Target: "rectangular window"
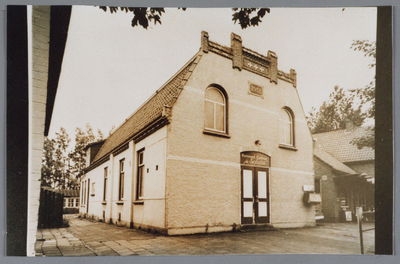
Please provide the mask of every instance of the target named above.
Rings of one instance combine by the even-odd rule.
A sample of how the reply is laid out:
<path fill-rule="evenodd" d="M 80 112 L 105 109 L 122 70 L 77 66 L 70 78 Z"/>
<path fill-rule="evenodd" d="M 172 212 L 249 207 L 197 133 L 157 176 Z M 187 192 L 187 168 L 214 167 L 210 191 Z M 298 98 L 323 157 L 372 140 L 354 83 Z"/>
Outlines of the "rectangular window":
<path fill-rule="evenodd" d="M 95 194 L 95 183 L 94 181 L 91 185 L 91 196 L 94 196 Z"/>
<path fill-rule="evenodd" d="M 124 196 L 124 159 L 120 160 L 120 165 L 119 169 L 120 167 L 119 180 L 119 200 L 122 200 Z"/>
<path fill-rule="evenodd" d="M 137 153 L 137 168 L 138 166 L 137 173 L 137 191 L 136 198 L 138 199 L 142 199 L 144 194 L 143 190 L 144 184 L 144 175 L 145 171 L 144 164 L 144 150 L 142 150 Z"/>
<path fill-rule="evenodd" d="M 315 193 L 321 193 L 321 180 L 319 179 L 315 179 L 314 181 L 315 189 Z"/>
<path fill-rule="evenodd" d="M 80 199 L 78 198 L 76 198 L 75 203 L 75 207 L 79 207 L 79 203 Z"/>
<path fill-rule="evenodd" d="M 82 204 L 85 205 L 86 205 L 86 181 L 84 181 L 83 184 L 83 199 Z"/>
<path fill-rule="evenodd" d="M 69 208 L 74 207 L 74 199 L 70 198 L 68 200 L 68 207 L 71 207 Z"/>
<path fill-rule="evenodd" d="M 103 196 L 103 201 L 106 201 L 107 186 L 108 172 L 108 167 L 107 167 L 105 168 L 104 169 L 104 181 Z"/>

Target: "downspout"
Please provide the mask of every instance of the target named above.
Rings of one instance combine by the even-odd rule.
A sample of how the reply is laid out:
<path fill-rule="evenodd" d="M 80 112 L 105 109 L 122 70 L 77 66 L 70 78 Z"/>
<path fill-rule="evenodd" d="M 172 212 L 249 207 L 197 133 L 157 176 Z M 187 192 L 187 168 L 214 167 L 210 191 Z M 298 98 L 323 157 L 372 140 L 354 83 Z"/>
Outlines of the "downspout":
<path fill-rule="evenodd" d="M 110 185 L 111 183 L 110 190 L 110 205 L 109 222 L 112 223 L 113 216 L 112 215 L 113 199 L 113 195 L 114 177 L 114 155 L 112 154 L 110 154 L 110 171 L 111 169 L 110 178 Z"/>
<path fill-rule="evenodd" d="M 132 150 L 130 154 L 131 156 L 131 190 L 130 209 L 130 228 L 133 229 L 134 227 L 134 222 L 133 218 L 134 212 L 134 204 L 133 204 L 135 199 L 134 195 L 135 193 L 134 189 L 136 185 L 135 186 L 136 173 L 136 169 L 135 171 L 136 165 L 136 154 L 135 156 L 136 150 L 136 145 L 135 145 L 133 140 L 129 142 L 129 149 L 131 149 Z"/>

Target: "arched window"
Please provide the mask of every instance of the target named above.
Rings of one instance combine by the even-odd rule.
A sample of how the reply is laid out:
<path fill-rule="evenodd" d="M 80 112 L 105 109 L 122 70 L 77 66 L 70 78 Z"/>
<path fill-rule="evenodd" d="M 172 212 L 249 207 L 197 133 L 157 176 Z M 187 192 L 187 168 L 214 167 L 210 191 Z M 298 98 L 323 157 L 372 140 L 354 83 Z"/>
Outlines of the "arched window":
<path fill-rule="evenodd" d="M 293 117 L 292 113 L 288 109 L 282 108 L 279 113 L 279 140 L 280 144 L 282 144 L 292 146 L 294 145 L 294 140 Z"/>
<path fill-rule="evenodd" d="M 215 87 L 210 87 L 206 90 L 205 97 L 205 129 L 220 132 L 226 133 L 226 99 L 224 95 L 221 90 Z"/>

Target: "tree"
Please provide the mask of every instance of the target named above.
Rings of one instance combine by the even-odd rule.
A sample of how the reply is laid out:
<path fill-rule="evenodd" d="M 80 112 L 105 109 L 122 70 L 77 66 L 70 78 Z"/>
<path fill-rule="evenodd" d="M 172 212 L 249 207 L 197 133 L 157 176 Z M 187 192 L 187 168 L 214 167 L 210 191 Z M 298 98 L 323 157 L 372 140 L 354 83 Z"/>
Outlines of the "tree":
<path fill-rule="evenodd" d="M 52 178 L 54 174 L 54 160 L 55 140 L 50 139 L 46 137 L 45 136 L 44 142 L 41 173 L 41 185 L 51 187 L 53 182 Z"/>
<path fill-rule="evenodd" d="M 75 145 L 73 150 L 69 151 L 70 138 L 64 128 L 60 128 L 60 132 L 56 133 L 56 139 L 50 139 L 46 137 L 44 141 L 42 164 L 41 175 L 42 175 L 41 180 L 42 186 L 47 186 L 58 189 L 75 189 L 80 187 L 80 178 L 83 174 L 83 170 L 86 164 L 86 154 L 84 150 L 86 145 L 97 140 L 102 140 L 104 136 L 102 132 L 98 129 L 98 138 L 93 133 L 93 129 L 88 123 L 85 131 L 80 128 L 76 128 Z"/>
<path fill-rule="evenodd" d="M 80 128 L 76 128 L 75 140 L 75 144 L 74 149 L 69 155 L 69 159 L 71 160 L 72 166 L 72 172 L 74 176 L 77 186 L 79 186 L 80 179 L 84 173 L 84 169 L 86 166 L 86 154 L 85 147 L 90 143 L 104 139 L 103 138 L 103 133 L 98 128 L 98 138 L 94 135 L 92 127 L 88 124 L 86 124 L 86 131 L 84 131 Z"/>
<path fill-rule="evenodd" d="M 354 125 L 359 126 L 363 124 L 365 120 L 375 120 L 375 79 L 366 86 L 367 87 L 354 89 L 347 91 L 347 95 L 343 90 L 343 88 L 335 88 L 328 101 L 324 101 L 317 113 L 316 108 L 312 108 L 307 119 L 307 121 L 312 133 L 323 132 L 341 128 L 344 128 L 344 121 L 346 118 L 354 123 Z M 350 49 L 363 52 L 365 57 L 372 57 L 372 62 L 367 66 L 370 68 L 374 68 L 376 64 L 376 42 L 372 42 L 365 40 L 355 40 Z M 366 135 L 353 139 L 350 143 L 357 145 L 358 148 L 368 147 L 375 148 L 375 126 L 366 127 Z M 355 107 L 355 99 L 358 99 L 358 107 Z"/>
<path fill-rule="evenodd" d="M 368 108 L 365 112 L 366 118 L 375 120 L 375 77 L 374 80 L 367 85 L 366 87 L 353 90 L 362 103 L 364 105 Z M 354 50 L 363 52 L 365 57 L 372 57 L 372 62 L 368 66 L 373 69 L 376 65 L 376 41 L 372 42 L 365 40 L 355 40 L 351 47 Z M 368 147 L 375 149 L 375 126 L 371 126 L 373 127 L 369 127 L 366 135 L 355 139 L 351 142 L 359 148 Z"/>
<path fill-rule="evenodd" d="M 48 186 L 53 188 L 66 189 L 71 180 L 71 174 L 68 157 L 67 151 L 69 146 L 70 140 L 69 136 L 64 128 L 60 128 L 60 132 L 56 133 L 56 139 L 50 139 L 46 137 L 44 141 L 43 156 L 43 162 L 41 172 L 41 181 L 43 186 Z"/>
<path fill-rule="evenodd" d="M 352 121 L 354 125 L 358 126 L 362 125 L 366 117 L 366 116 L 362 111 L 362 106 L 360 103 L 357 107 L 354 100 L 357 93 L 350 91 L 346 91 L 338 86 L 335 86 L 333 92 L 329 96 L 329 100 L 323 102 L 323 103 L 320 107 L 318 113 L 315 108 L 312 108 L 308 114 L 307 121 L 312 133 L 317 133 L 329 131 L 339 129 L 345 128 L 345 124 L 346 120 Z"/>
<path fill-rule="evenodd" d="M 133 13 L 133 18 L 131 22 L 131 27 L 141 26 L 147 30 L 149 23 L 153 22 L 155 26 L 157 23 L 161 24 L 161 17 L 165 10 L 164 8 L 140 7 L 131 7 L 99 6 L 99 8 L 106 12 L 108 10 L 112 13 L 117 13 L 119 9 L 122 12 L 127 12 Z M 242 29 L 252 26 L 258 26 L 262 22 L 261 20 L 265 15 L 266 13 L 270 13 L 270 8 L 232 8 L 233 13 L 232 18 L 235 24 L 238 22 Z M 186 8 L 178 8 L 184 10 L 185 12 Z"/>

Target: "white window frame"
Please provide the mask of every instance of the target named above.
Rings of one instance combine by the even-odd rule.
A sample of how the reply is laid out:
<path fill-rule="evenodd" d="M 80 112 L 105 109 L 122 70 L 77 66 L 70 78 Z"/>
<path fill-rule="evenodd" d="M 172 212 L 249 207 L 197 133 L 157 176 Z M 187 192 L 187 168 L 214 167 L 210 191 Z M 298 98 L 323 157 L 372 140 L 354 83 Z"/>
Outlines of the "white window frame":
<path fill-rule="evenodd" d="M 224 103 L 221 103 L 213 101 L 209 99 L 204 99 L 205 101 L 213 103 L 214 115 L 213 119 L 214 123 L 214 128 L 212 128 L 206 127 L 206 116 L 204 116 L 204 126 L 206 130 L 208 130 L 218 132 L 227 133 L 226 125 L 227 121 L 226 110 L 226 99 L 224 94 L 221 90 L 213 86 L 206 89 L 205 95 L 206 97 L 207 92 L 212 89 L 217 90 L 221 95 L 223 99 Z M 218 105 L 222 105 L 224 109 L 224 130 L 219 130 L 215 129 L 216 127 L 217 118 L 216 117 L 216 107 L 217 103 Z M 204 114 L 206 109 L 206 104 L 204 104 Z"/>
<path fill-rule="evenodd" d="M 139 195 L 142 193 L 143 193 L 142 188 L 142 183 L 144 176 L 145 172 L 146 174 L 145 167 L 144 158 L 144 154 L 145 150 L 144 149 L 137 151 L 137 182 L 136 180 L 137 186 L 136 190 L 137 192 L 136 199 L 139 200 L 143 200 L 144 196 Z M 143 155 L 142 158 L 142 163 L 138 163 L 140 162 L 140 155 Z M 139 170 L 142 170 L 141 177 L 139 177 Z M 144 186 L 143 187 L 144 189 Z"/>
<path fill-rule="evenodd" d="M 281 145 L 290 146 L 294 147 L 294 131 L 293 120 L 293 116 L 291 112 L 287 109 L 283 108 L 279 111 L 285 111 L 285 112 L 289 117 L 290 121 L 284 120 L 280 118 L 280 112 L 279 115 L 279 126 L 282 126 L 283 128 L 283 132 L 285 133 L 282 138 L 285 140 L 286 140 L 286 130 L 285 128 L 288 123 L 290 124 L 290 130 L 289 128 L 290 136 L 290 142 L 289 144 L 285 142 L 281 142 L 281 135 L 279 135 L 279 142 Z"/>

